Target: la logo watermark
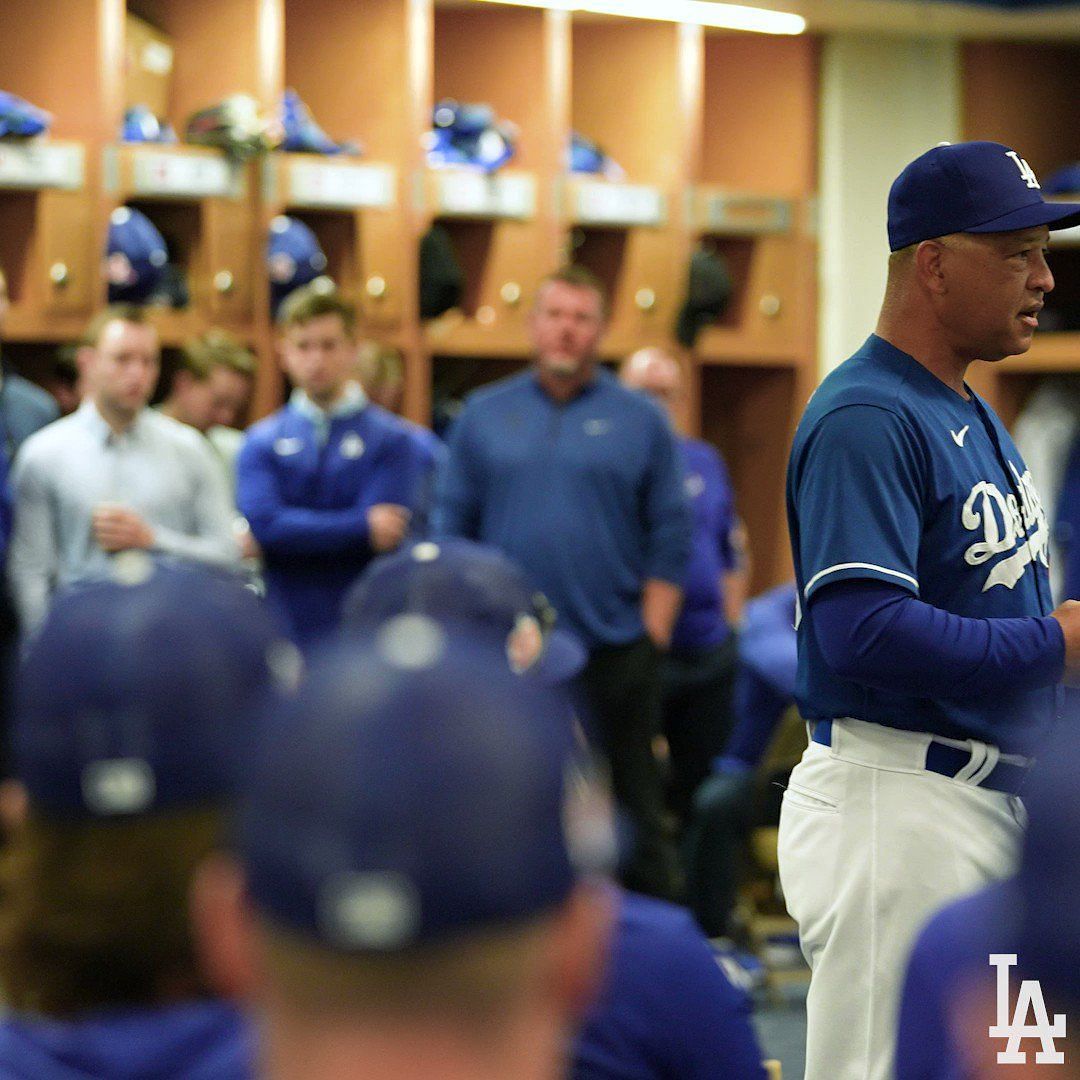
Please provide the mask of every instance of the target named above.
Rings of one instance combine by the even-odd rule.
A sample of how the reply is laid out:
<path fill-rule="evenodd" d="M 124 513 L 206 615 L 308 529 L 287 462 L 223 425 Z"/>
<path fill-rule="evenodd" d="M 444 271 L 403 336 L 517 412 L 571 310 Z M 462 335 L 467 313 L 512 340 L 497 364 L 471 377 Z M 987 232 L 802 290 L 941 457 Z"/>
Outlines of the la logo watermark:
<path fill-rule="evenodd" d="M 997 1052 L 998 1064 L 1027 1064 L 1027 1053 L 1019 1048 L 1023 1039 L 1039 1039 L 1042 1048 L 1035 1055 L 1035 1064 L 1064 1064 L 1064 1053 L 1057 1051 L 1054 1040 L 1066 1038 L 1066 1014 L 1056 1014 L 1051 1024 L 1040 985 L 1037 980 L 1022 980 L 1011 1020 L 1009 1014 L 1009 969 L 1017 964 L 1017 954 L 989 954 L 989 964 L 997 969 L 997 1023 L 989 1027 L 990 1039 L 1008 1039 L 1005 1050 Z M 1029 1013 L 1034 1015 L 1034 1024 L 1027 1024 Z"/>

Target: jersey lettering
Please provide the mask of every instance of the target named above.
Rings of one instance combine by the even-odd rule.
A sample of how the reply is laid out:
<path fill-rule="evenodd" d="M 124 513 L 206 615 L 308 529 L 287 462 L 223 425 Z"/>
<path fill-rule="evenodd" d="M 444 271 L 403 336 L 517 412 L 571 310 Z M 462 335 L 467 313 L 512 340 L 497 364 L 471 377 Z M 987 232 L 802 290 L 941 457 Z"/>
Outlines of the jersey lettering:
<path fill-rule="evenodd" d="M 1009 467 L 1013 474 L 1020 497 L 1019 505 L 1015 494 L 1003 495 L 994 482 L 982 481 L 974 485 L 962 509 L 961 518 L 964 528 L 970 531 L 982 530 L 982 540 L 971 544 L 963 554 L 969 566 L 981 566 L 995 556 L 1010 553 L 991 568 L 981 590 L 985 592 L 998 585 L 1013 589 L 1028 567 L 1035 559 L 1048 566 L 1049 526 L 1029 469 L 1021 476 L 1010 461 Z"/>

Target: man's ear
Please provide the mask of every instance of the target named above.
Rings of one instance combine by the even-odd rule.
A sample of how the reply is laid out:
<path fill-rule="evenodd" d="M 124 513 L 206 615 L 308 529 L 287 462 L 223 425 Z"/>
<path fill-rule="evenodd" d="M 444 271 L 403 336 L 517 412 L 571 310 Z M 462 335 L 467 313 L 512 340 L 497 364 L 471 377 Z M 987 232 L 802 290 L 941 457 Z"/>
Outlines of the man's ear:
<path fill-rule="evenodd" d="M 945 264 L 948 254 L 946 246 L 937 240 L 929 240 L 919 243 L 914 255 L 915 273 L 922 287 L 935 295 L 943 295 L 947 290 L 946 268 Z"/>
<path fill-rule="evenodd" d="M 608 964 L 610 940 L 615 920 L 615 890 L 609 885 L 599 881 L 586 881 L 577 886 L 556 917 L 552 969 L 555 993 L 568 1015 L 576 1020 L 581 1019 L 598 996 Z"/>
<path fill-rule="evenodd" d="M 228 998 L 247 998 L 252 996 L 259 980 L 254 922 L 247 902 L 243 872 L 235 860 L 221 853 L 213 853 L 199 866 L 192 884 L 189 907 L 196 952 L 204 978 L 215 993 Z"/>

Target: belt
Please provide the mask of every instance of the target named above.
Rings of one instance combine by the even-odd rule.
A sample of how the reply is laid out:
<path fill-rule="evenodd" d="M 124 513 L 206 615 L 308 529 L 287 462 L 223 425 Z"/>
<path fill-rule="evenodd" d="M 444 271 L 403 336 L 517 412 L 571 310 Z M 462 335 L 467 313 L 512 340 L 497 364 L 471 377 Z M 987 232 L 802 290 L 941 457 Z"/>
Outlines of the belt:
<path fill-rule="evenodd" d="M 942 741 L 936 737 L 930 736 L 931 740 L 926 750 L 925 769 L 949 778 L 955 778 L 972 763 L 972 751 Z M 1027 778 L 1028 766 L 1000 760 L 991 771 L 974 785 L 1013 795 L 1019 795 Z M 813 741 L 826 746 L 832 746 L 833 720 L 817 720 L 810 725 L 810 734 Z"/>

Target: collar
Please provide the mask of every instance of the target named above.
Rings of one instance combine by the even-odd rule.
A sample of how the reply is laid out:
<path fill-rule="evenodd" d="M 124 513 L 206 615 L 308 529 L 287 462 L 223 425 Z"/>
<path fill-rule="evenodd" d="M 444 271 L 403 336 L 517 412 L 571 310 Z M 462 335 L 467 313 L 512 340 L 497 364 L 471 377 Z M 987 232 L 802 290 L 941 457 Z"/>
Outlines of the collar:
<path fill-rule="evenodd" d="M 75 414 L 76 418 L 103 444 L 107 444 L 133 437 L 137 437 L 144 424 L 144 410 L 140 410 L 130 426 L 122 433 L 115 432 L 104 418 L 93 400 L 89 398 L 82 402 Z"/>
<path fill-rule="evenodd" d="M 352 381 L 346 383 L 338 400 L 327 411 L 321 408 L 301 389 L 295 389 L 290 396 L 290 406 L 318 427 L 327 426 L 332 420 L 355 415 L 364 410 L 368 404 L 368 397 L 358 382 Z"/>
<path fill-rule="evenodd" d="M 570 404 L 597 390 L 606 378 L 611 378 L 610 374 L 599 362 L 595 362 L 593 367 L 592 376 L 586 383 L 582 384 L 573 396 L 563 401 L 552 396 L 541 382 L 538 370 L 534 364 L 530 370 L 530 377 L 535 390 L 547 400 L 559 405 Z"/>

